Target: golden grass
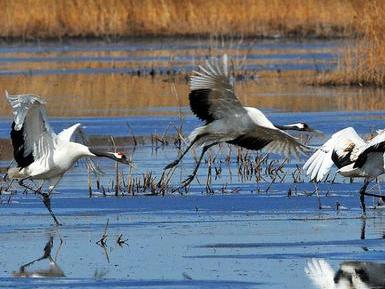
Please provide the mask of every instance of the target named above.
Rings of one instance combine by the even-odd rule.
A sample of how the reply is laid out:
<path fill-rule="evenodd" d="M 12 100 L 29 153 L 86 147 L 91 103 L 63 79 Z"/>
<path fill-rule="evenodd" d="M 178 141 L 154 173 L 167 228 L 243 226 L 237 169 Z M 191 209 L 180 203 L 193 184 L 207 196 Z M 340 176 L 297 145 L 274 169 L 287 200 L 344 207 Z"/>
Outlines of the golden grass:
<path fill-rule="evenodd" d="M 349 42 L 345 51 L 341 58 L 337 71 L 332 73 L 328 73 L 320 76 L 316 80 L 311 82 L 315 84 L 338 85 L 349 85 L 368 86 L 385 87 L 385 1 L 379 0 L 372 0 L 356 5 L 352 5 L 356 12 L 355 25 L 359 31 L 362 31 L 362 36 L 355 42 Z"/>
<path fill-rule="evenodd" d="M 277 35 L 288 36 L 292 35 L 297 36 L 338 37 L 350 36 L 357 32 L 357 26 L 354 20 L 356 12 L 354 5 L 360 5 L 365 0 L 221 0 L 140 0 L 0 0 L 0 5 L 2 12 L 2 22 L 0 26 L 0 37 L 13 37 L 26 39 L 33 38 L 50 38 L 73 37 L 110 37 L 156 35 L 164 36 L 183 35 L 214 35 L 272 36 Z"/>

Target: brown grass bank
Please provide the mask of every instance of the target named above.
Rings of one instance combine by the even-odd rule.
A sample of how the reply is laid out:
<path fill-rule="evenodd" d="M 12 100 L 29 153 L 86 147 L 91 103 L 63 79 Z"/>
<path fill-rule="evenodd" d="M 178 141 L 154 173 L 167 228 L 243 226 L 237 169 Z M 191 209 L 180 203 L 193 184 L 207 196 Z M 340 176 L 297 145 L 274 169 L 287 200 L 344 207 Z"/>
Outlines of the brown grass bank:
<path fill-rule="evenodd" d="M 112 37 L 154 35 L 162 36 L 185 35 L 210 35 L 215 34 L 253 36 L 291 36 L 342 37 L 351 36 L 357 32 L 358 27 L 355 19 L 357 11 L 355 7 L 367 2 L 363 0 L 246 0 L 144 0 L 140 1 L 130 0 L 0 0 L 0 5 L 2 13 L 2 23 L 0 27 L 0 37 L 29 39 L 42 38 L 85 37 Z"/>
<path fill-rule="evenodd" d="M 375 0 L 365 2 L 364 5 L 359 5 L 352 0 L 354 10 L 356 11 L 355 26 L 359 30 L 363 32 L 362 36 L 355 42 L 351 41 L 347 44 L 346 52 L 342 55 L 337 72 L 324 74 L 314 81 L 315 84 L 338 85 L 348 85 L 384 87 L 385 81 L 385 1 Z"/>

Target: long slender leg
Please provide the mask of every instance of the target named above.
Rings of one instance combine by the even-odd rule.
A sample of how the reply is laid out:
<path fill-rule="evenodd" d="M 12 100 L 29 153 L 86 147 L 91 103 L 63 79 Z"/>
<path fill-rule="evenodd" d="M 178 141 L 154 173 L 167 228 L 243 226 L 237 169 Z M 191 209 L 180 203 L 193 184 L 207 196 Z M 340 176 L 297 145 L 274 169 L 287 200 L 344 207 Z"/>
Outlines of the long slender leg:
<path fill-rule="evenodd" d="M 359 192 L 360 194 L 360 200 L 362 212 L 362 217 L 366 218 L 366 213 L 365 196 L 365 192 L 367 187 L 369 183 L 369 178 L 365 179 L 364 185 L 361 188 Z"/>
<path fill-rule="evenodd" d="M 23 179 L 22 179 L 18 181 L 18 184 L 23 187 L 36 193 L 40 195 L 41 195 L 41 192 L 24 183 L 24 181 L 30 179 L 30 177 L 28 177 Z"/>
<path fill-rule="evenodd" d="M 313 185 L 315 185 L 315 189 L 318 202 L 318 209 L 320 210 L 322 209 L 321 200 L 320 196 L 319 191 L 318 183 L 317 182 Z"/>
<path fill-rule="evenodd" d="M 182 154 L 174 161 L 166 166 L 164 169 L 165 170 L 169 169 L 177 165 L 178 165 L 178 164 L 185 155 L 191 148 L 195 142 L 195 140 L 190 143 L 190 144 Z"/>
<path fill-rule="evenodd" d="M 43 193 L 43 202 L 47 208 L 55 222 L 57 226 L 61 225 L 59 221 L 58 221 L 51 208 L 51 201 L 50 197 L 52 192 L 55 188 L 61 179 L 61 177 L 57 178 L 52 186 L 50 186 L 48 193 Z"/>
<path fill-rule="evenodd" d="M 57 226 L 61 225 L 60 223 L 54 214 L 51 208 L 50 197 L 50 192 L 51 194 L 52 190 L 49 191 L 49 193 L 42 193 L 42 192 L 31 187 L 23 183 L 26 180 L 30 178 L 24 178 L 26 179 L 22 179 L 19 181 L 19 185 L 33 191 L 41 196 L 42 196 L 44 204 L 50 213 L 55 222 Z M 55 187 L 56 185 L 59 182 L 56 182 Z"/>
<path fill-rule="evenodd" d="M 366 218 L 362 219 L 361 232 L 360 239 L 363 240 L 365 239 L 366 235 L 366 219 L 364 219 Z"/>
<path fill-rule="evenodd" d="M 201 154 L 195 167 L 191 175 L 186 179 L 182 182 L 182 186 L 181 186 L 178 188 L 183 188 L 188 186 L 192 181 L 195 177 L 196 175 L 202 160 L 204 155 L 209 148 L 216 144 L 217 143 L 215 143 L 203 147 Z"/>

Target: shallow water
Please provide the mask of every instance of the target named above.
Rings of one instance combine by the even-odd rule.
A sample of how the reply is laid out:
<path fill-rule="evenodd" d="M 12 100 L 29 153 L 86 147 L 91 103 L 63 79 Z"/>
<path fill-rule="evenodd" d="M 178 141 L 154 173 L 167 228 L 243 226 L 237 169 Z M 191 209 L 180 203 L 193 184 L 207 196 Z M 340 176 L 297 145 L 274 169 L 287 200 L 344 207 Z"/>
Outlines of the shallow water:
<path fill-rule="evenodd" d="M 256 183 L 255 175 L 246 179 L 238 174 L 237 149 L 223 146 L 212 148 L 205 160 L 215 158 L 215 165 L 223 170 L 217 178 L 213 177 L 211 187 L 216 194 L 207 194 L 205 185 L 209 165 L 204 161 L 187 195 L 175 193 L 164 196 L 104 196 L 96 189 L 94 176 L 92 180 L 93 197 L 89 199 L 87 187 L 88 173 L 81 164 L 66 174 L 53 197 L 52 207 L 64 226 L 55 227 L 40 200 L 33 194 L 0 195 L 0 288 L 279 288 L 315 288 L 303 270 L 311 258 L 325 258 L 336 271 L 342 262 L 349 260 L 385 262 L 384 245 L 385 222 L 384 209 L 374 208 L 375 201 L 367 197 L 368 219 L 362 221 L 357 192 L 362 184 L 358 179 L 353 182 L 337 177 L 335 183 L 320 183 L 321 204 L 323 209 L 319 210 L 313 184 L 302 174 L 300 182 L 292 183 L 296 164 L 303 165 L 304 159 L 291 161 L 283 167 L 287 175 L 282 181 L 271 182 L 271 177 Z M 200 123 L 189 111 L 185 97 L 187 89 L 185 82 L 176 87 L 181 90 L 181 109 L 173 96 L 156 97 L 158 92 L 169 91 L 169 85 L 159 89 L 159 79 L 146 78 L 143 85 L 150 89 L 146 92 L 136 88 L 136 98 L 145 99 L 145 93 L 154 94 L 154 102 L 134 102 L 131 108 L 123 104 L 109 107 L 111 112 L 96 117 L 103 107 L 92 106 L 93 93 L 99 93 L 95 87 L 74 85 L 65 75 L 51 75 L 45 80 L 33 71 L 23 79 L 15 76 L 19 67 L 13 65 L 51 65 L 64 68 L 70 62 L 107 61 L 144 61 L 138 67 L 145 68 L 148 63 L 166 61 L 167 53 L 177 53 L 176 66 L 188 70 L 185 65 L 191 65 L 192 51 L 208 45 L 182 41 L 174 43 L 144 42 L 101 45 L 97 43 L 83 44 L 8 45 L 0 47 L 0 62 L 11 66 L 1 69 L 9 72 L 0 77 L 1 90 L 5 84 L 33 89 L 39 94 L 42 87 L 48 86 L 49 109 L 53 111 L 52 126 L 57 131 L 79 121 L 90 136 L 111 135 L 115 137 L 163 135 L 173 135 L 180 124 L 178 113 L 180 109 L 184 114 L 183 132 L 185 136 Z M 373 98 L 382 99 L 383 91 L 344 89 L 336 90 L 313 88 L 307 90 L 298 85 L 282 86 L 283 79 L 273 88 L 267 85 L 256 91 L 257 85 L 246 83 L 239 88 L 253 97 L 243 97 L 245 102 L 262 108 L 273 122 L 281 124 L 303 121 L 324 132 L 326 138 L 336 131 L 351 124 L 363 136 L 385 126 L 383 107 L 373 102 Z M 307 61 L 314 56 L 333 65 L 340 42 L 309 41 L 305 43 L 270 41 L 263 41 L 254 46 L 250 58 L 251 62 L 259 60 L 262 52 L 275 68 L 282 59 Z M 151 171 L 158 181 L 164 166 L 175 158 L 178 152 L 174 145 L 154 145 L 149 141 L 143 145 L 122 147 L 131 156 L 136 166 L 130 176 L 139 178 Z M 66 276 L 42 279 L 17 278 L 21 266 L 43 255 L 46 244 L 51 235 L 54 241 L 51 255 Z M 85 100 L 85 106 L 73 111 L 67 107 L 66 113 L 61 113 L 52 95 L 59 93 L 62 81 L 68 81 L 75 91 L 90 95 Z M 190 173 L 195 162 L 190 153 L 173 175 L 171 184 L 174 188 Z M 106 174 L 100 178 L 102 185 L 112 191 L 115 167 L 111 161 L 100 160 L 99 164 Z M 4 104 L 0 126 L 0 139 L 8 138 L 10 124 L 9 115 Z M 44 259 L 25 268 L 30 273 L 49 269 L 48 260 Z M 107 243 L 104 249 L 96 243 L 105 231 L 107 221 Z M 101 90 L 112 100 L 121 87 L 117 87 L 111 95 L 108 90 Z M 104 88 L 109 87 L 106 80 L 111 78 L 110 73 L 102 76 Z M 125 179 L 130 172 L 126 167 L 119 166 Z M 129 76 L 132 85 L 144 80 Z M 83 71 L 76 71 L 76 79 L 83 79 Z M 325 139 L 312 139 L 312 144 L 321 144 Z M 125 244 L 118 246 L 117 241 L 121 234 Z M 3 158 L 1 164 L 5 167 L 10 160 Z M 296 50 L 309 50 L 306 56 Z M 77 102 L 69 95 L 73 103 L 67 104 L 76 106 Z M 272 155 L 271 160 L 284 161 Z M 336 211 L 337 200 L 342 208 Z M 252 158 L 259 155 L 254 152 L 250 152 Z M 43 67 L 35 68 L 40 71 L 48 70 Z M 224 161 L 230 153 L 230 162 Z"/>
<path fill-rule="evenodd" d="M 104 197 L 96 195 L 90 199 L 86 189 L 87 173 L 82 166 L 76 167 L 64 177 L 53 198 L 53 209 L 64 225 L 58 228 L 51 226 L 52 222 L 41 202 L 36 196 L 19 194 L 12 196 L 9 204 L 7 195 L 2 196 L 2 207 L 0 211 L 0 267 L 0 286 L 4 288 L 66 288 L 70 287 L 85 288 L 166 288 L 313 288 L 311 282 L 304 272 L 304 268 L 310 258 L 324 258 L 337 270 L 340 263 L 349 260 L 385 262 L 383 247 L 385 242 L 383 238 L 385 225 L 384 211 L 380 209 L 369 209 L 369 217 L 365 222 L 359 218 L 360 211 L 357 193 L 361 184 L 357 182 L 350 184 L 345 180 L 337 177 L 337 184 L 320 184 L 322 210 L 318 210 L 317 198 L 303 193 L 314 191 L 314 186 L 308 182 L 293 183 L 289 177 L 282 183 L 274 183 L 267 194 L 268 182 L 242 181 L 237 175 L 237 167 L 234 154 L 231 163 L 232 176 L 224 169 L 220 178 L 213 181 L 212 188 L 218 192 L 214 195 L 206 195 L 204 185 L 194 182 L 188 195 Z M 286 123 L 300 117 L 323 130 L 327 135 L 344 126 L 347 119 L 362 133 L 366 133 L 368 128 L 381 128 L 383 112 L 365 113 L 307 113 L 297 114 L 269 112 L 269 116 L 277 122 Z M 20 266 L 41 256 L 49 235 L 54 237 L 53 255 L 56 251 L 62 239 L 63 243 L 56 260 L 66 277 L 42 280 L 20 279 L 12 277 Z M 177 151 L 172 144 L 155 150 L 151 145 L 137 146 L 133 158 L 137 167 L 133 172 L 134 177 L 150 170 L 159 178 L 162 167 L 174 158 Z M 116 137 L 121 133 L 115 129 L 128 121 L 134 130 L 150 135 L 153 118 L 140 117 L 135 118 L 103 119 L 82 119 L 88 133 L 106 134 L 113 131 Z M 177 170 L 172 181 L 173 186 L 178 185 L 179 179 L 187 176 L 193 165 L 190 155 Z M 106 173 L 100 180 L 107 188 L 113 178 L 114 168 L 111 162 L 103 160 L 100 164 Z M 159 117 L 156 121 L 161 133 L 171 121 L 178 122 L 174 117 Z M 107 219 L 109 223 L 106 250 L 96 244 L 104 232 Z M 53 127 L 58 130 L 68 125 L 71 120 L 52 120 Z M 48 268 L 48 260 L 43 260 L 31 266 L 30 271 Z M 186 133 L 199 123 L 194 118 L 187 118 L 185 127 Z M 203 163 L 197 178 L 204 183 L 207 173 L 207 164 Z M 238 189 L 237 193 L 220 193 L 223 183 L 228 183 L 227 191 Z M 2 136 L 6 133 L 7 120 L 0 123 Z M 121 233 L 125 243 L 121 247 L 115 242 Z M 212 153 L 222 160 L 224 155 L 213 148 Z M 335 205 L 337 201 L 345 208 L 337 212 Z M 289 187 L 294 195 L 288 199 L 287 193 Z M 368 205 L 372 205 L 372 200 L 367 198 Z M 285 170 L 292 170 L 291 164 Z"/>
<path fill-rule="evenodd" d="M 47 107 L 50 115 L 60 117 L 83 117 L 87 116 L 100 117 L 118 117 L 132 115 L 175 115 L 180 111 L 176 107 L 188 106 L 188 87 L 186 78 L 190 71 L 211 55 L 220 55 L 226 52 L 233 61 L 237 77 L 236 93 L 245 105 L 281 111 L 326 111 L 385 110 L 385 92 L 379 89 L 335 88 L 322 88 L 303 85 L 310 79 L 321 76 L 323 72 L 336 68 L 339 57 L 349 43 L 344 41 L 325 41 L 313 40 L 300 42 L 280 40 L 211 41 L 207 40 L 133 40 L 115 43 L 93 42 L 82 42 L 18 44 L 0 45 L 0 91 L 8 90 L 11 94 L 24 93 L 33 93 L 45 97 L 48 101 Z M 8 116 L 10 112 L 6 102 L 0 102 L 0 116 Z"/>

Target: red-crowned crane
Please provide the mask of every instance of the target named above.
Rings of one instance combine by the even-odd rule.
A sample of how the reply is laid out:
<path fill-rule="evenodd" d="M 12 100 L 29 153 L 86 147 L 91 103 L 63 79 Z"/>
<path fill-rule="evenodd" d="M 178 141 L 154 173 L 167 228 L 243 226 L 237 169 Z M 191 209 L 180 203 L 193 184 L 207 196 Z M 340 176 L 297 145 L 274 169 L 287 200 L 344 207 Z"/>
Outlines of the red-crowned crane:
<path fill-rule="evenodd" d="M 385 130 L 379 130 L 377 135 L 369 141 L 364 141 L 351 126 L 333 134 L 329 140 L 327 141 L 308 159 L 303 168 L 313 181 L 319 182 L 327 176 L 333 164 L 338 168 L 337 172 L 343 176 L 352 178 L 355 177 L 365 178 L 364 184 L 360 190 L 360 199 L 363 216 L 366 217 L 365 195 L 375 196 L 382 198 L 378 195 L 366 193 L 366 189 L 371 179 L 374 179 L 385 172 L 384 167 L 385 137 Z"/>
<path fill-rule="evenodd" d="M 294 155 L 298 156 L 310 149 L 301 143 L 295 138 L 283 130 L 314 131 L 305 123 L 299 123 L 295 124 L 278 126 L 273 124 L 261 111 L 256 108 L 243 106 L 235 94 L 233 82 L 228 71 L 228 60 L 227 55 L 224 55 L 221 63 L 217 60 L 207 61 L 205 66 L 199 66 L 200 71 L 194 71 L 194 75 L 190 78 L 190 88 L 189 99 L 192 112 L 206 124 L 193 130 L 189 136 L 190 143 L 186 150 L 174 161 L 166 166 L 165 169 L 169 169 L 176 166 L 193 145 L 200 145 L 203 149 L 193 172 L 183 183 L 183 187 L 187 186 L 192 181 L 196 174 L 205 152 L 212 146 L 222 142 L 225 142 L 253 150 L 259 150 L 263 149 L 268 152 L 280 153 L 286 156 Z"/>
<path fill-rule="evenodd" d="M 68 128 L 57 134 L 52 130 L 48 122 L 47 114 L 45 104 L 46 102 L 37 96 L 28 94 L 11 96 L 6 91 L 6 98 L 11 106 L 14 118 L 12 125 L 11 136 L 14 158 L 18 167 L 9 168 L 7 174 L 10 179 L 17 179 L 20 185 L 26 188 L 34 191 L 43 197 L 43 201 L 57 225 L 60 225 L 51 208 L 50 196 L 53 190 L 66 172 L 82 157 L 106 157 L 125 164 L 129 164 L 128 160 L 124 154 L 120 152 L 106 152 L 97 150 L 71 140 L 80 127 L 79 123 Z M 47 193 L 43 193 L 39 190 L 34 189 L 24 183 L 26 179 L 48 181 L 51 185 Z"/>

